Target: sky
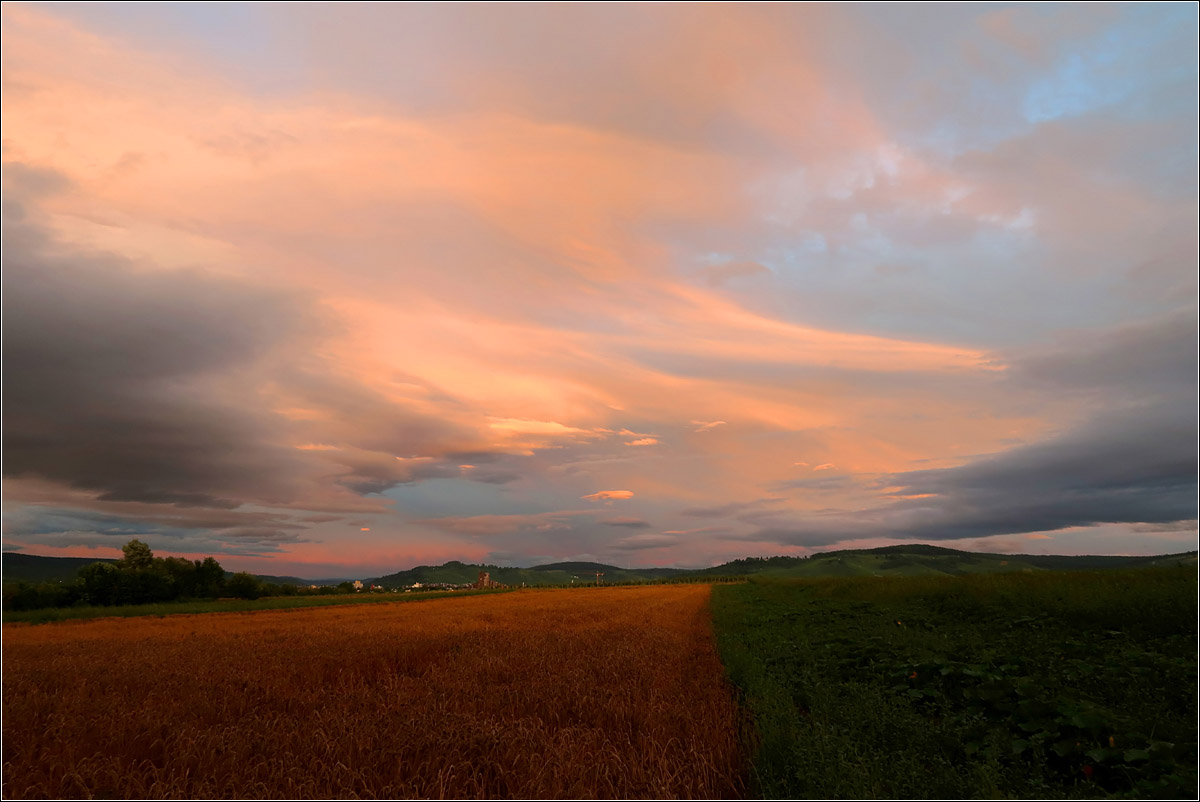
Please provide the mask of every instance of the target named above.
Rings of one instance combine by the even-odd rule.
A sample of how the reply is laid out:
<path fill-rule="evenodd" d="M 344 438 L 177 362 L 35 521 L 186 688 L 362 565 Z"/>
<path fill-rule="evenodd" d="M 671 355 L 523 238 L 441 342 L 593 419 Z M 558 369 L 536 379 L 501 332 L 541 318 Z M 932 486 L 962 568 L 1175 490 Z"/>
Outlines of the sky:
<path fill-rule="evenodd" d="M 918 542 L 988 552 L 1158 554 L 1197 548 L 1197 12 L 1195 4 L 571 4 L 3 4 L 3 541 L 6 552 L 107 557 L 136 536 L 161 555 L 216 556 L 228 569 L 311 577 L 372 576 L 453 559 L 508 566 L 589 559 L 624 566 L 704 567 L 735 558 Z"/>

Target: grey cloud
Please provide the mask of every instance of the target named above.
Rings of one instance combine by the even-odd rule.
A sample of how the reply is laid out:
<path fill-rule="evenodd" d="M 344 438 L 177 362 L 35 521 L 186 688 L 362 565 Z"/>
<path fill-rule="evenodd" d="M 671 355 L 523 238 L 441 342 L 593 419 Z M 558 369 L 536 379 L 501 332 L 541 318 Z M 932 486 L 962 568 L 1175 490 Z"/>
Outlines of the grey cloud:
<path fill-rule="evenodd" d="M 890 476 L 890 483 L 902 488 L 901 495 L 926 497 L 904 499 L 887 505 L 851 512 L 836 512 L 766 525 L 745 539 L 808 545 L 826 544 L 853 538 L 878 537 L 923 540 L 944 540 L 1047 531 L 1106 523 L 1167 523 L 1196 518 L 1197 465 L 1195 451 L 1196 431 L 1194 406 L 1169 403 L 1136 407 L 1117 415 L 1104 415 L 1059 437 L 976 460 L 961 467 L 903 473 Z"/>
<path fill-rule="evenodd" d="M 381 492 L 400 483 L 461 475 L 458 467 L 439 454 L 477 452 L 478 432 L 447 417 L 413 410 L 336 374 L 311 353 L 333 329 L 306 298 L 206 272 L 149 268 L 109 254 L 82 251 L 62 245 L 20 210 L 20 200 L 60 184 L 53 173 L 6 164 L 3 354 L 4 477 L 37 477 L 95 493 L 96 502 L 130 509 L 132 504 L 234 510 L 247 503 L 306 506 L 315 510 L 344 507 L 337 485 L 362 495 Z M 322 420 L 290 420 L 273 411 L 280 399 L 320 411 Z M 498 465 L 469 478 L 499 485 L 519 478 L 519 473 Z M 432 455 L 431 464 L 400 466 L 393 455 Z M 292 442 L 338 443 L 334 451 L 297 451 Z M 328 462 L 340 460 L 343 468 L 331 478 Z M 471 453 L 479 463 L 495 462 L 493 455 Z"/>
<path fill-rule="evenodd" d="M 307 324 L 303 309 L 290 298 L 199 272 L 143 272 L 115 257 L 65 252 L 29 224 L 5 219 L 3 378 L 5 477 L 38 476 L 98 492 L 107 500 L 232 508 L 249 498 L 278 502 L 292 501 L 301 465 L 292 450 L 272 444 L 282 429 L 243 386 L 258 361 L 286 338 L 299 335 Z"/>
<path fill-rule="evenodd" d="M 679 538 L 675 536 L 662 534 L 641 534 L 623 538 L 613 543 L 612 548 L 623 551 L 631 551 L 665 547 L 673 546 L 679 544 Z"/>
<path fill-rule="evenodd" d="M 370 388 L 348 381 L 326 365 L 308 363 L 297 359 L 294 365 L 282 370 L 280 379 L 297 401 L 307 407 L 326 413 L 319 422 L 298 422 L 297 427 L 301 432 L 311 427 L 310 439 L 348 445 L 355 449 L 393 457 L 438 456 L 460 451 L 476 442 L 476 433 L 448 418 L 417 411 Z M 443 404 L 443 409 L 455 411 L 452 404 Z"/>
<path fill-rule="evenodd" d="M 460 471 L 457 466 L 430 458 L 424 459 L 398 460 L 395 456 L 375 451 L 344 449 L 331 458 L 348 469 L 337 479 L 340 484 L 362 495 L 381 493 L 398 485 L 411 483 L 425 479 L 458 477 Z"/>
<path fill-rule="evenodd" d="M 519 480 L 523 475 L 517 471 L 493 466 L 465 471 L 457 460 L 432 457 L 401 459 L 384 452 L 355 449 L 341 449 L 336 452 L 331 452 L 328 458 L 347 468 L 347 472 L 340 476 L 337 481 L 342 485 L 362 495 L 382 493 L 401 484 L 409 484 L 429 479 L 462 479 L 489 484 L 500 485 Z"/>
<path fill-rule="evenodd" d="M 515 471 L 497 470 L 485 470 L 481 471 L 473 471 L 466 476 L 472 481 L 495 485 L 511 483 L 522 478 L 521 474 Z"/>
<path fill-rule="evenodd" d="M 680 514 L 691 517 L 714 518 L 733 518 L 742 514 L 765 510 L 770 505 L 782 504 L 787 500 L 783 498 L 763 498 L 748 502 L 735 502 L 709 507 L 692 507 L 681 510 Z"/>
<path fill-rule="evenodd" d="M 644 520 L 633 518 L 614 518 L 600 521 L 600 523 L 609 526 L 635 529 L 650 528 L 651 524 Z"/>
<path fill-rule="evenodd" d="M 1130 528 L 1137 532 L 1150 533 L 1195 532 L 1196 532 L 1198 523 L 1197 519 L 1190 519 L 1164 523 L 1142 524 L 1137 524 Z"/>
<path fill-rule="evenodd" d="M 906 497 L 889 504 L 853 511 L 827 511 L 801 519 L 777 517 L 766 521 L 745 539 L 816 545 L 863 537 L 946 540 L 1048 531 L 1105 524 L 1176 527 L 1197 517 L 1196 396 L 1197 362 L 1195 309 L 1186 308 L 1157 319 L 1107 330 L 1076 333 L 1056 347 L 1013 355 L 1009 380 L 1018 386 L 1081 395 L 1092 411 L 1080 423 L 1042 441 L 983 456 L 953 468 L 905 472 L 872 479 L 871 486 L 901 488 L 892 495 Z M 803 481 L 787 483 L 791 487 L 807 487 Z"/>
<path fill-rule="evenodd" d="M 862 482 L 854 477 L 841 475 L 827 476 L 807 477 L 784 481 L 771 486 L 771 490 L 778 492 L 791 489 L 819 491 L 828 491 L 839 490 L 856 486 Z"/>
<path fill-rule="evenodd" d="M 229 516 L 213 520 L 166 516 L 159 520 L 138 520 L 94 511 L 35 507 L 24 507 L 5 516 L 5 536 L 41 546 L 97 546 L 118 547 L 133 536 L 148 543 L 154 548 L 190 552 L 205 550 L 213 553 L 245 555 L 279 551 L 282 544 L 305 542 L 301 527 L 266 515 Z"/>
<path fill-rule="evenodd" d="M 220 540 L 246 541 L 260 544 L 277 543 L 288 543 L 307 542 L 305 538 L 301 537 L 298 533 L 269 528 L 255 527 L 245 527 L 219 532 L 218 536 Z"/>
<path fill-rule="evenodd" d="M 1106 403 L 1111 403 L 1114 393 L 1121 399 L 1153 397 L 1168 392 L 1195 392 L 1197 355 L 1197 317 L 1195 308 L 1176 311 L 1158 319 L 1100 332 L 1076 332 L 1058 348 L 1048 348 L 1018 356 L 1013 361 L 1014 378 L 1031 384 L 1103 392 Z"/>

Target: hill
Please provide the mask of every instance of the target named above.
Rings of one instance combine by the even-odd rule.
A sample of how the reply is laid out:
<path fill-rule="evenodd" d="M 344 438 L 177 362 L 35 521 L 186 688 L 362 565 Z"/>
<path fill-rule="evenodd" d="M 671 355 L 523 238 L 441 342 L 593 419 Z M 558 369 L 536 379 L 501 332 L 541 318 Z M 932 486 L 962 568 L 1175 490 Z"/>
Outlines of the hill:
<path fill-rule="evenodd" d="M 481 570 L 488 572 L 492 580 L 514 587 L 595 583 L 595 572 L 600 571 L 606 584 L 720 576 L 810 577 L 953 575 L 1015 571 L 1092 570 L 1185 564 L 1196 565 L 1196 552 L 1150 556 L 1065 555 L 1033 555 L 969 552 L 918 543 L 860 550 L 836 550 L 803 557 L 782 556 L 743 558 L 709 568 L 696 570 L 672 568 L 625 568 L 601 563 L 577 561 L 553 563 L 525 568 L 463 563 L 455 560 L 436 566 L 423 565 L 368 580 L 388 588 L 441 583 L 461 585 L 474 583 Z M 83 567 L 94 562 L 116 562 L 112 559 L 79 557 L 48 557 L 12 552 L 2 555 L 3 582 L 72 582 Z M 343 579 L 307 579 L 291 576 L 256 575 L 259 580 L 276 584 L 335 585 Z"/>
<path fill-rule="evenodd" d="M 82 568 L 95 562 L 114 563 L 118 560 L 110 558 L 70 557 L 46 557 L 15 552 L 7 552 L 2 555 L 2 566 L 3 582 L 27 582 L 33 584 L 58 581 L 69 582 L 75 579 Z"/>
<path fill-rule="evenodd" d="M 878 576 L 954 575 L 1016 571 L 1068 570 L 1091 570 L 1174 564 L 1189 561 L 1195 565 L 1196 553 L 1150 556 L 1054 555 L 1002 554 L 964 551 L 922 544 L 907 544 L 860 550 L 837 550 L 801 557 L 746 558 L 705 569 L 701 573 L 713 575 L 758 575 L 779 577 Z"/>
<path fill-rule="evenodd" d="M 595 572 L 603 572 L 603 582 L 634 582 L 665 578 L 686 572 L 679 569 L 624 569 L 616 566 L 587 562 L 571 562 L 537 566 L 530 568 L 506 567 L 484 564 L 467 564 L 457 561 L 451 561 L 439 566 L 420 566 L 373 579 L 372 583 L 387 587 L 406 587 L 418 582 L 423 583 L 471 584 L 476 581 L 480 571 L 487 571 L 492 580 L 510 586 L 536 586 L 582 584 L 596 581 Z"/>
<path fill-rule="evenodd" d="M 669 568 L 628 569 L 596 562 L 560 562 L 526 568 L 517 568 L 470 564 L 453 561 L 440 566 L 420 566 L 371 580 L 385 587 L 410 586 L 415 582 L 430 583 L 468 584 L 475 581 L 480 570 L 488 571 L 492 580 L 512 586 L 562 585 L 595 582 L 595 571 L 603 571 L 603 582 L 634 582 L 712 576 L 810 577 L 954 575 L 1018 571 L 1069 570 L 1090 570 L 1196 562 L 1195 551 L 1184 554 L 1136 557 L 1089 555 L 1018 555 L 972 552 L 922 544 L 910 544 L 862 550 L 837 550 L 801 557 L 784 556 L 745 558 L 700 570 Z"/>

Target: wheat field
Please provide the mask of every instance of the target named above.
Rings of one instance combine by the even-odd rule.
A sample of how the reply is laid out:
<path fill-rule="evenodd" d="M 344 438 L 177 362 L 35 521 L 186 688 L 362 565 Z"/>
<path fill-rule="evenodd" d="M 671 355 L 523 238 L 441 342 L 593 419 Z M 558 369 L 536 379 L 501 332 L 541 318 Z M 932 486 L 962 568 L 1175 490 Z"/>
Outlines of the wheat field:
<path fill-rule="evenodd" d="M 738 747 L 738 713 L 713 645 L 708 586 L 675 586 L 525 591 L 418 603 L 4 626 L 3 655 L 3 789 L 5 798 L 167 797 L 171 798 L 703 798 L 740 796 L 746 765 Z"/>

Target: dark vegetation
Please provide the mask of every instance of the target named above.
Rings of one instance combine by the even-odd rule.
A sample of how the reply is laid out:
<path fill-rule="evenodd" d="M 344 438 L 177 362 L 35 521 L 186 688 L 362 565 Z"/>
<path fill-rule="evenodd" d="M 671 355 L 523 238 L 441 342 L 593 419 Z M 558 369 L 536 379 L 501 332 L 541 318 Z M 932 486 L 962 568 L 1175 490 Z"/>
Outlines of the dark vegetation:
<path fill-rule="evenodd" d="M 3 553 L 3 579 L 5 583 L 23 582 L 27 584 L 38 584 L 48 582 L 71 582 L 77 579 L 82 569 L 95 563 L 119 563 L 118 559 L 89 557 L 48 557 L 17 552 Z M 299 577 L 252 574 L 262 583 L 280 585 L 289 584 L 307 587 L 313 584 L 322 585 L 337 585 L 347 580 L 341 578 L 333 579 L 304 579 Z M 227 579 L 232 576 L 232 572 L 224 571 Z"/>
<path fill-rule="evenodd" d="M 751 718 L 744 735 L 753 756 L 754 789 L 765 798 L 1094 798 L 1098 797 L 1197 798 L 1197 579 L 1194 563 L 1173 566 L 1083 573 L 1024 572 L 955 577 L 910 577 L 785 580 L 764 579 L 713 588 L 713 610 L 719 650 Z"/>
<path fill-rule="evenodd" d="M 1003 554 L 964 551 L 923 544 L 906 544 L 861 550 L 835 550 L 804 557 L 783 556 L 743 558 L 699 572 L 726 575 L 761 575 L 787 577 L 920 575 L 955 575 L 1000 572 L 1058 570 L 1094 570 L 1170 564 L 1189 560 L 1195 563 L 1196 552 L 1157 556 L 1049 555 Z"/>
<path fill-rule="evenodd" d="M 40 582 L 10 581 L 11 558 L 19 555 L 5 555 L 5 581 L 3 587 L 4 614 L 50 608 L 132 606 L 228 597 L 251 600 L 266 596 L 328 595 L 354 592 L 349 582 L 335 587 L 303 588 L 290 583 L 274 584 L 245 572 L 228 574 L 212 556 L 198 561 L 175 557 L 157 558 L 147 545 L 135 539 L 123 546 L 123 558 L 119 560 L 91 560 L 80 566 L 77 561 L 86 558 L 43 558 L 16 563 L 22 576 L 46 577 Z M 48 573 L 54 567 L 50 560 L 65 560 L 70 562 L 57 567 L 58 574 Z M 69 579 L 54 578 L 65 572 Z"/>
<path fill-rule="evenodd" d="M 560 587 L 656 583 L 737 581 L 749 577 L 898 576 L 943 575 L 1130 567 L 1140 565 L 1173 565 L 1183 561 L 1195 565 L 1196 553 L 1155 557 L 1010 555 L 964 552 L 935 546 L 917 544 L 864 550 L 831 551 L 806 557 L 745 558 L 702 570 L 667 568 L 623 568 L 595 562 L 563 562 L 526 568 L 480 565 L 451 561 L 439 566 L 422 566 L 364 581 L 364 592 L 416 588 L 412 585 L 465 588 L 475 582 L 480 571 L 489 572 L 491 580 L 508 587 Z M 251 600 L 263 597 L 300 597 L 355 594 L 355 588 L 346 580 L 320 580 L 228 573 L 211 557 L 201 561 L 154 557 L 145 545 L 133 540 L 135 554 L 119 560 L 45 557 L 12 553 L 3 555 L 5 620 L 15 620 L 13 613 L 36 610 L 163 604 L 229 597 Z"/>

